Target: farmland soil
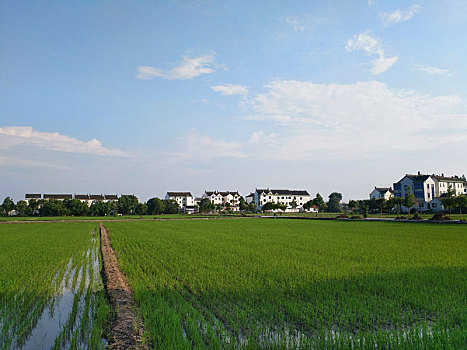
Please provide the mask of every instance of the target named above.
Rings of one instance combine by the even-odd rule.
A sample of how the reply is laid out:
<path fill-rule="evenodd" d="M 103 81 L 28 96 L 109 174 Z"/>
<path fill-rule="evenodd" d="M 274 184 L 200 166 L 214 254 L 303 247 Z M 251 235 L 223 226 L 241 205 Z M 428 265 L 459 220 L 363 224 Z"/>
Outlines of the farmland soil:
<path fill-rule="evenodd" d="M 148 347 L 143 344 L 143 327 L 142 320 L 137 317 L 135 311 L 133 294 L 129 285 L 119 266 L 115 252 L 112 248 L 110 238 L 108 232 L 100 223 L 101 247 L 101 251 L 103 263 L 103 278 L 108 298 L 112 309 L 112 313 L 110 321 L 109 344 L 108 348 L 117 350 L 124 349 L 145 349 Z"/>

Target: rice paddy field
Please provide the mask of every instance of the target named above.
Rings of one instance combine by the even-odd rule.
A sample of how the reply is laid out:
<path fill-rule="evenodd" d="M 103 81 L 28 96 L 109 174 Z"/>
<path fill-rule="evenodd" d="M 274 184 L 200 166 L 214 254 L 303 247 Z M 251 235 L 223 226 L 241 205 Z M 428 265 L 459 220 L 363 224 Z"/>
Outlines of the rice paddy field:
<path fill-rule="evenodd" d="M 467 345 L 467 227 L 463 225 L 444 225 L 376 222 L 352 222 L 274 219 L 227 219 L 209 220 L 154 222 L 105 222 L 122 270 L 127 277 L 133 290 L 139 313 L 144 321 L 145 337 L 154 348 L 161 349 L 297 349 L 462 349 Z"/>
<path fill-rule="evenodd" d="M 98 223 L 53 223 L 47 224 L 35 223 L 33 224 L 18 224 L 0 225 L 0 349 L 102 349 L 106 347 L 106 342 L 102 337 L 109 310 L 108 304 L 100 275 L 101 263 L 99 249 Z"/>

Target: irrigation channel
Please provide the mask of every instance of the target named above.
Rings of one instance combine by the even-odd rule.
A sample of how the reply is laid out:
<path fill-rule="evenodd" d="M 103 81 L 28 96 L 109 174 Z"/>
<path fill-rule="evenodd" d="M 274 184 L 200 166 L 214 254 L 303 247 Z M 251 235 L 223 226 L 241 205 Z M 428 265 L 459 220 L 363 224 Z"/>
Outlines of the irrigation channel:
<path fill-rule="evenodd" d="M 145 349 L 146 347 L 143 343 L 143 325 L 141 319 L 136 316 L 134 305 L 134 301 L 131 289 L 125 277 L 121 271 L 118 264 L 117 257 L 111 246 L 110 237 L 105 227 L 100 224 L 101 244 L 101 251 L 103 262 L 103 275 L 106 289 L 112 309 L 110 324 L 109 349 Z"/>
<path fill-rule="evenodd" d="M 112 248 L 107 230 L 101 224 L 98 233 L 95 228 L 91 233 L 83 251 L 78 250 L 61 266 L 55 271 L 51 282 L 47 282 L 43 290 L 37 290 L 33 295 L 25 285 L 23 291 L 7 299 L 6 303 L 0 301 L 0 350 L 73 349 L 147 349 L 142 343 L 143 328 L 141 319 L 136 317 L 132 292 L 126 279 L 120 270 L 115 253 Z"/>

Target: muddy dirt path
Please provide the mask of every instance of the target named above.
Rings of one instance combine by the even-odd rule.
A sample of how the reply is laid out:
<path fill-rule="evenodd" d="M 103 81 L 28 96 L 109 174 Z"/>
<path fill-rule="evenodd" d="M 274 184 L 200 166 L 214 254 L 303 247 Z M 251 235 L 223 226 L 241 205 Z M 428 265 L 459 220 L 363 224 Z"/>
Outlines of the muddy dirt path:
<path fill-rule="evenodd" d="M 131 289 L 126 278 L 120 270 L 115 252 L 112 248 L 108 232 L 102 224 L 100 224 L 101 246 L 101 251 L 103 263 L 103 277 L 107 294 L 112 308 L 110 323 L 109 349 L 147 349 L 147 345 L 143 345 L 142 339 L 143 329 L 142 320 L 137 318 L 134 308 L 134 301 Z"/>

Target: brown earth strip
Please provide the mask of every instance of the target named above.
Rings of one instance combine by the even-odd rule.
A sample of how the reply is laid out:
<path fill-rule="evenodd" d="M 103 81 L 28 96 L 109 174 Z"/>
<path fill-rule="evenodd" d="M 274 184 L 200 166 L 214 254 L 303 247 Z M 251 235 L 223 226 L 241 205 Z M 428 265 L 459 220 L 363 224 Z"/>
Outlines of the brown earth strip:
<path fill-rule="evenodd" d="M 111 246 L 111 242 L 108 232 L 100 223 L 101 251 L 103 263 L 103 277 L 106 290 L 112 309 L 110 322 L 109 349 L 123 350 L 124 349 L 148 349 L 142 342 L 143 328 L 142 322 L 136 315 L 134 307 L 134 298 L 130 287 L 126 278 L 120 270 L 116 255 Z"/>

